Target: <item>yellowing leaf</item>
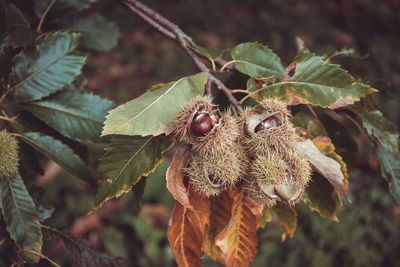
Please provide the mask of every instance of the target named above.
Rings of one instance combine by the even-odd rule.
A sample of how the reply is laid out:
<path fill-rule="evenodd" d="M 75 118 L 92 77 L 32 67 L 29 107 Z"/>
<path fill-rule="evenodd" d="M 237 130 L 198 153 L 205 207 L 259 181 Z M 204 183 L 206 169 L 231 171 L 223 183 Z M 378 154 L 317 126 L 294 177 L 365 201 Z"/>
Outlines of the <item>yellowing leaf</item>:
<path fill-rule="evenodd" d="M 281 223 L 285 230 L 292 239 L 297 226 L 297 213 L 294 207 L 290 206 L 283 202 L 279 203 L 273 207 L 274 212 L 276 213 Z"/>
<path fill-rule="evenodd" d="M 342 194 L 346 195 L 345 178 L 341 170 L 341 165 L 335 160 L 322 154 L 311 140 L 307 138 L 307 140 L 301 142 L 297 142 L 294 147 L 297 152 L 303 156 L 308 159 L 314 170 L 315 170 L 327 179 L 332 186 Z"/>
<path fill-rule="evenodd" d="M 262 212 L 259 224 L 259 227 L 263 229 L 265 228 L 267 223 L 272 221 L 272 217 L 271 210 L 269 207 L 264 207 L 263 212 Z"/>
<path fill-rule="evenodd" d="M 178 266 L 182 267 L 201 266 L 203 252 L 201 247 L 203 242 L 203 233 L 209 221 L 210 205 L 208 199 L 194 192 L 191 192 L 191 199 L 193 203 L 196 203 L 195 212 L 181 205 L 177 200 L 168 226 L 167 233 L 168 239 L 175 257 Z"/>
<path fill-rule="evenodd" d="M 276 97 L 282 100 L 287 101 L 289 105 L 310 104 L 333 109 L 345 106 L 350 105 L 369 94 L 373 93 L 378 91 L 369 86 L 361 83 L 356 82 L 354 78 L 338 65 L 325 62 L 321 57 L 316 56 L 312 53 L 307 53 L 301 52 L 295 59 L 293 63 L 296 67 L 294 73 L 290 76 L 288 81 L 284 81 L 271 84 L 265 86 L 260 89 L 258 96 L 260 100 L 266 98 Z"/>
<path fill-rule="evenodd" d="M 343 183 L 344 181 L 344 190 L 347 191 L 348 187 L 348 177 L 347 166 L 345 162 L 343 161 L 342 157 L 335 152 L 335 147 L 329 137 L 320 136 L 313 139 L 313 142 L 320 151 L 325 155 L 337 161 L 341 166 L 341 170 L 343 174 L 344 178 Z"/>
<path fill-rule="evenodd" d="M 226 266 L 233 266 L 237 267 L 242 266 L 249 266 L 254 259 L 257 252 L 257 247 L 258 239 L 256 233 L 258 225 L 257 219 L 248 206 L 244 198 L 244 192 L 242 188 L 235 188 L 228 193 L 233 200 L 233 203 L 231 213 L 231 218 L 228 225 L 225 228 L 215 239 L 216 244 L 221 250 L 225 260 Z"/>
<path fill-rule="evenodd" d="M 163 133 L 170 133 L 169 122 L 175 118 L 179 110 L 189 101 L 193 98 L 204 93 L 205 84 L 208 78 L 208 73 L 204 72 L 195 75 L 183 78 L 172 84 L 169 84 L 165 87 L 154 90 L 148 91 L 138 98 L 130 101 L 110 111 L 106 118 L 103 130 L 102 135 L 116 134 L 125 135 L 139 135 L 143 136 L 152 135 L 159 135 Z"/>
<path fill-rule="evenodd" d="M 347 166 L 339 155 L 335 153 L 335 148 L 331 141 L 328 137 L 319 136 L 311 142 L 309 139 L 300 143 L 297 143 L 295 147 L 298 152 L 301 153 L 307 157 L 314 168 L 320 174 L 314 174 L 311 181 L 306 189 L 306 198 L 310 209 L 318 212 L 321 217 L 330 219 L 334 221 L 339 221 L 336 215 L 336 211 L 342 207 L 342 199 L 344 195 L 346 195 L 348 184 Z M 339 202 L 338 204 L 335 195 L 335 188 Z"/>

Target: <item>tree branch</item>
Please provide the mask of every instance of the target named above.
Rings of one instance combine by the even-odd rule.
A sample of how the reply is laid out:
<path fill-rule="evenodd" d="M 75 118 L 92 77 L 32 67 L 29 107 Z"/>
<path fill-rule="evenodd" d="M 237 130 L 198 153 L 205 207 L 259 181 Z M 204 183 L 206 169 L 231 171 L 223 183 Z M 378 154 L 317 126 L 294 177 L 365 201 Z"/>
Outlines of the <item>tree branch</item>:
<path fill-rule="evenodd" d="M 137 0 L 118 0 L 134 14 L 165 36 L 170 39 L 176 42 L 192 60 L 200 71 L 205 71 L 209 72 L 209 82 L 214 85 L 225 94 L 228 99 L 238 112 L 242 112 L 243 110 L 241 106 L 233 95 L 231 91 L 227 88 L 223 82 L 211 74 L 212 70 L 204 64 L 199 55 L 188 46 L 188 42 L 193 47 L 197 46 L 194 42 L 191 37 L 184 33 L 178 26 Z M 211 87 L 209 84 L 206 89 L 206 94 L 211 94 Z M 219 65 L 227 62 L 222 59 L 216 61 Z M 228 67 L 228 71 L 234 69 Z"/>

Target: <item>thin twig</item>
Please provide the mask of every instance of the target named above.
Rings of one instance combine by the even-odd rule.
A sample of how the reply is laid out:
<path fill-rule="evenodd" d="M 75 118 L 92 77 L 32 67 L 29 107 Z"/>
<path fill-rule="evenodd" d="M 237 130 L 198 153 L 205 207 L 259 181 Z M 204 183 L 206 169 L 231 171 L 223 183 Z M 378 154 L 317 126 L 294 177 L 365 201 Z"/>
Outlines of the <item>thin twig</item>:
<path fill-rule="evenodd" d="M 214 71 L 204 64 L 199 55 L 188 46 L 188 42 L 192 47 L 196 47 L 196 45 L 191 38 L 181 30 L 178 26 L 137 0 L 118 0 L 134 14 L 168 38 L 175 41 L 186 53 L 192 60 L 200 71 L 209 72 L 209 81 L 225 94 L 228 99 L 238 112 L 242 112 L 243 110 L 241 106 L 230 90 L 226 87 L 224 83 L 210 73 Z M 206 90 L 206 94 L 210 93 L 211 87 L 210 85 Z M 225 61 L 218 60 L 219 64 Z"/>
<path fill-rule="evenodd" d="M 212 86 L 211 80 L 208 79 L 205 86 L 205 93 L 207 96 L 211 96 L 211 92 Z"/>
<path fill-rule="evenodd" d="M 191 44 L 195 46 L 194 42 L 193 42 L 191 37 L 187 35 L 181 30 L 179 26 L 173 23 L 155 11 L 150 8 L 139 1 L 135 0 L 124 0 L 134 6 L 141 11 L 168 29 L 174 32 L 176 32 Z"/>
<path fill-rule="evenodd" d="M 44 12 L 41 17 L 38 25 L 36 31 L 39 33 L 41 33 L 41 29 L 44 22 L 45 18 L 49 11 L 56 1 L 57 0 L 52 0 L 49 4 Z"/>
<path fill-rule="evenodd" d="M 133 13 L 141 19 L 146 23 L 150 25 L 165 36 L 173 40 L 176 40 L 176 38 L 174 34 L 168 30 L 166 29 L 158 23 L 136 8 L 129 3 L 124 1 L 121 1 L 121 3 L 125 6 Z"/>
<path fill-rule="evenodd" d="M 1 116 L 0 115 L 0 120 L 13 121 L 13 119 L 7 117 Z"/>
<path fill-rule="evenodd" d="M 240 114 L 243 110 L 241 106 L 233 95 L 231 91 L 226 87 L 224 83 L 211 74 L 209 74 L 209 79 L 211 82 L 213 84 L 220 90 L 224 92 L 229 101 L 235 108 Z M 201 71 L 209 71 L 209 70 L 206 66 L 195 53 L 195 52 L 188 47 L 182 36 L 181 36 L 176 32 L 178 40 L 178 42 L 183 49 L 188 54 L 199 69 Z"/>
<path fill-rule="evenodd" d="M 228 69 L 228 67 L 232 64 L 236 62 L 236 60 L 232 60 L 227 62 L 220 68 L 220 71 L 225 71 L 223 70 Z"/>
<path fill-rule="evenodd" d="M 135 0 L 124 0 L 134 6 L 141 11 L 151 17 L 156 21 L 165 27 L 173 31 L 173 29 L 183 36 L 183 37 L 191 46 L 195 48 L 197 46 L 191 37 L 189 36 L 181 30 L 179 26 L 175 24 L 152 9 L 145 5 L 139 1 Z M 218 65 L 223 66 L 227 61 L 221 58 L 220 59 L 216 59 L 215 61 Z M 235 66 L 228 66 L 227 71 L 235 70 Z M 205 58 L 202 54 L 197 54 L 201 57 Z"/>
<path fill-rule="evenodd" d="M 241 89 L 235 89 L 233 90 L 230 91 L 234 94 L 237 93 L 243 93 L 248 94 L 249 92 L 249 91 Z"/>
<path fill-rule="evenodd" d="M 221 67 L 224 66 L 228 61 L 222 58 L 219 58 L 214 61 Z M 236 66 L 234 64 L 230 64 L 225 67 L 224 71 L 231 71 L 236 70 Z"/>

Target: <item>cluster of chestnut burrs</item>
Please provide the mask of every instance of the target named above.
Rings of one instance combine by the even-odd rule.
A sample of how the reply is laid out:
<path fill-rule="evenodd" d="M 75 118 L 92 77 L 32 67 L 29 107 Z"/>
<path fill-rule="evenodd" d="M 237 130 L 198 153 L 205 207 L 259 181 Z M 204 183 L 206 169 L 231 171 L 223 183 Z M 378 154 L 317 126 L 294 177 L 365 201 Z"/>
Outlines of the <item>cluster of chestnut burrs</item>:
<path fill-rule="evenodd" d="M 289 120 L 289 113 L 284 103 L 275 99 L 266 99 L 257 106 L 250 108 L 246 108 L 240 116 L 233 115 L 228 111 L 222 114 L 213 103 L 210 97 L 204 96 L 195 98 L 179 111 L 176 119 L 172 122 L 173 132 L 180 139 L 191 144 L 193 152 L 184 170 L 184 174 L 192 188 L 208 197 L 217 196 L 222 192 L 230 189 L 239 184 L 243 183 L 247 194 L 263 204 L 270 206 L 274 205 L 277 201 L 284 201 L 292 205 L 298 202 L 302 196 L 306 185 L 310 178 L 311 168 L 307 160 L 293 150 L 297 137 L 294 126 Z"/>

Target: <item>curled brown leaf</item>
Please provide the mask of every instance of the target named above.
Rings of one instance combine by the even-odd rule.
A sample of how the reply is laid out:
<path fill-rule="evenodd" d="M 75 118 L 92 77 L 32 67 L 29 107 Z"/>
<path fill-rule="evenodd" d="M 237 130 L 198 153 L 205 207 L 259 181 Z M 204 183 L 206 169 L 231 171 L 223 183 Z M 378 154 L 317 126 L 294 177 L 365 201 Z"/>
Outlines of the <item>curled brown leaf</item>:
<path fill-rule="evenodd" d="M 183 169 L 190 156 L 191 152 L 191 148 L 189 145 L 187 145 L 180 147 L 176 150 L 171 163 L 167 171 L 166 175 L 167 187 L 169 191 L 178 202 L 186 208 L 193 210 L 193 206 L 191 205 L 186 187 L 184 184 L 184 178 Z"/>

